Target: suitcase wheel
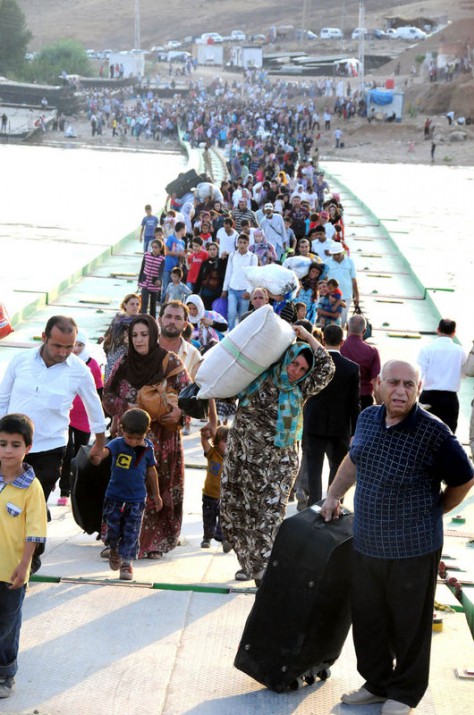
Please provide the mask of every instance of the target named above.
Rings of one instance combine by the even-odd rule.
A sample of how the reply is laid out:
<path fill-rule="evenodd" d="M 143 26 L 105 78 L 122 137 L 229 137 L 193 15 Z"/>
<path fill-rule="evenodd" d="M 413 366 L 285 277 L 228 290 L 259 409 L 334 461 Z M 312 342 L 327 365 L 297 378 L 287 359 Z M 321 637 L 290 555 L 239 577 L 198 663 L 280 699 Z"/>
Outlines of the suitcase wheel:
<path fill-rule="evenodd" d="M 306 685 L 310 686 L 314 684 L 316 679 L 315 675 L 311 674 L 304 677 L 304 681 Z"/>
<path fill-rule="evenodd" d="M 324 669 L 318 672 L 317 675 L 320 679 L 320 680 L 324 681 L 328 679 L 330 677 L 331 673 L 330 669 L 328 668 L 329 669 Z"/>
<path fill-rule="evenodd" d="M 298 680 L 294 680 L 289 686 L 289 690 L 294 691 L 298 690 L 300 684 Z"/>

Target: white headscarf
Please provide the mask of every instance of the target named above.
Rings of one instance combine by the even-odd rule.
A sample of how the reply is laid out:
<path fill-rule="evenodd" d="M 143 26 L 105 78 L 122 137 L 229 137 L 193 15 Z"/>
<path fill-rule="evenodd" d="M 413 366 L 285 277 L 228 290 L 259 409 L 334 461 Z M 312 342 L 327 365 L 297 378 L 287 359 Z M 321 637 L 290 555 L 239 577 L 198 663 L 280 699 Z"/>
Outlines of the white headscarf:
<path fill-rule="evenodd" d="M 84 345 L 83 349 L 79 355 L 77 355 L 82 361 L 86 363 L 91 357 L 91 348 L 88 335 L 86 331 L 82 329 L 78 329 L 75 342 L 80 343 Z"/>
<path fill-rule="evenodd" d="M 191 294 L 186 300 L 186 305 L 192 303 L 196 307 L 198 312 L 196 316 L 189 314 L 189 321 L 193 324 L 197 324 L 204 316 L 205 312 L 205 308 L 202 300 L 199 295 Z"/>

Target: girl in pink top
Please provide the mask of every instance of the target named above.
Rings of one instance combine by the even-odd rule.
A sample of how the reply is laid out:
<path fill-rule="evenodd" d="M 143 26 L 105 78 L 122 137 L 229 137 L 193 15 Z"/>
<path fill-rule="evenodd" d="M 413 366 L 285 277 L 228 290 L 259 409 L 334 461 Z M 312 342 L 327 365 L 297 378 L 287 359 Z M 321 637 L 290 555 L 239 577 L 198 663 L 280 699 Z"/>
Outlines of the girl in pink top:
<path fill-rule="evenodd" d="M 80 397 L 76 395 L 69 416 L 69 438 L 64 459 L 59 483 L 60 491 L 60 496 L 58 500 L 58 506 L 67 506 L 70 493 L 70 483 L 71 461 L 78 451 L 80 446 L 88 444 L 91 432 L 86 410 Z M 90 345 L 87 334 L 84 330 L 78 330 L 73 351 L 75 355 L 85 362 L 91 371 L 100 398 L 102 394 L 103 384 L 102 372 L 98 363 L 90 354 Z"/>

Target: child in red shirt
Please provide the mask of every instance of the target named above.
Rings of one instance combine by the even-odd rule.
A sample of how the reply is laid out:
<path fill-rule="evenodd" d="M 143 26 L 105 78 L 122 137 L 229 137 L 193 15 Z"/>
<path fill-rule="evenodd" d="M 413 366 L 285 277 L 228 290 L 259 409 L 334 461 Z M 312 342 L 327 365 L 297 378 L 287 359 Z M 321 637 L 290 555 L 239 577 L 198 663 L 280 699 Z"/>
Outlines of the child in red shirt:
<path fill-rule="evenodd" d="M 210 257 L 207 251 L 203 250 L 203 240 L 200 235 L 192 238 L 192 250 L 187 252 L 186 263 L 188 269 L 187 282 L 188 288 L 194 292 L 195 287 L 198 281 L 199 274 L 203 263 Z"/>

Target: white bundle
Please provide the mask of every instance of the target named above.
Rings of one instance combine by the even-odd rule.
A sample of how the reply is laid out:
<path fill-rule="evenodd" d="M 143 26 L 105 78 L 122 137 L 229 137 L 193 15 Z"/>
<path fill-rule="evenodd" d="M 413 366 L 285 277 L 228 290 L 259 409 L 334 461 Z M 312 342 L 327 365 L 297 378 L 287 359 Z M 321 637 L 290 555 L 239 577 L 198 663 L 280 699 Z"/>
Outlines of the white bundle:
<path fill-rule="evenodd" d="M 287 268 L 295 272 L 299 279 L 300 279 L 308 275 L 309 270 L 309 266 L 314 262 L 311 258 L 303 256 L 294 256 L 286 259 L 283 263 L 283 267 Z"/>
<path fill-rule="evenodd" d="M 209 182 L 200 182 L 196 187 L 196 194 L 200 199 L 204 199 L 210 197 L 215 201 L 223 202 L 223 197 L 222 193 L 217 185 Z"/>
<path fill-rule="evenodd" d="M 206 353 L 195 377 L 195 381 L 201 387 L 197 398 L 226 398 L 235 396 L 281 357 L 295 339 L 295 334 L 290 324 L 280 318 L 268 304 L 253 312 L 217 344 Z"/>
<path fill-rule="evenodd" d="M 295 290 L 299 287 L 299 279 L 294 271 L 277 264 L 271 264 L 263 266 L 252 266 L 241 269 L 252 288 L 259 287 L 265 288 L 273 295 L 284 295 Z"/>

